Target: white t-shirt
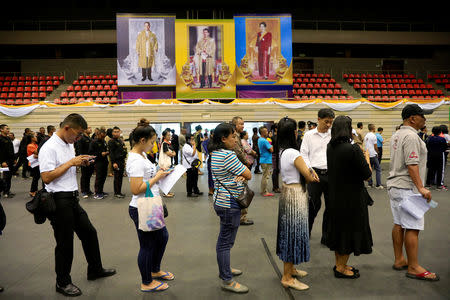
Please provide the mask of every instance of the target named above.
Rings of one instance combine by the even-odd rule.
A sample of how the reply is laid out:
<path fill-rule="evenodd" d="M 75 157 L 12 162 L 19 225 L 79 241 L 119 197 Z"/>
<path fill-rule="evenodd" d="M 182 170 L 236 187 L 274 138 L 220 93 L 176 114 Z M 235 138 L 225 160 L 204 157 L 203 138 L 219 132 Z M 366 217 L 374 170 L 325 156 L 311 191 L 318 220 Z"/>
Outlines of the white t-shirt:
<path fill-rule="evenodd" d="M 128 152 L 128 158 L 126 164 L 126 171 L 129 178 L 134 177 L 142 177 L 144 182 L 148 181 L 156 175 L 157 170 L 156 166 L 151 161 L 146 158 L 146 154 L 144 152 L 145 159 L 142 155 L 136 154 L 138 153 Z M 137 195 L 133 195 L 129 205 L 133 207 L 137 207 L 137 199 L 145 196 L 145 192 Z M 159 196 L 159 184 L 158 182 L 151 186 L 151 190 L 154 196 Z"/>
<path fill-rule="evenodd" d="M 374 145 L 377 145 L 377 139 L 375 133 L 371 132 L 368 132 L 364 138 L 365 149 L 366 148 L 369 152 L 369 156 L 371 157 L 375 157 L 377 156 L 377 152 L 375 150 Z"/>
<path fill-rule="evenodd" d="M 58 167 L 75 157 L 74 144 L 68 144 L 61 139 L 57 134 L 53 134 L 47 142 L 40 149 L 38 158 L 40 171 L 41 173 L 55 170 Z M 78 186 L 76 174 L 76 167 L 70 167 L 63 175 L 55 179 L 50 183 L 45 185 L 45 189 L 49 192 L 69 192 L 78 191 Z"/>
<path fill-rule="evenodd" d="M 297 157 L 301 156 L 300 151 L 290 148 L 283 151 L 280 158 L 280 172 L 282 180 L 285 184 L 300 183 L 300 173 L 296 168 L 294 163 Z"/>
<path fill-rule="evenodd" d="M 193 147 L 186 143 L 183 147 L 182 149 L 182 153 L 183 157 L 182 164 L 186 169 L 192 168 L 191 165 L 192 162 L 196 159 L 198 159 L 198 155 L 197 152 L 198 152 L 197 150 L 193 156 L 192 154 L 194 150 Z"/>

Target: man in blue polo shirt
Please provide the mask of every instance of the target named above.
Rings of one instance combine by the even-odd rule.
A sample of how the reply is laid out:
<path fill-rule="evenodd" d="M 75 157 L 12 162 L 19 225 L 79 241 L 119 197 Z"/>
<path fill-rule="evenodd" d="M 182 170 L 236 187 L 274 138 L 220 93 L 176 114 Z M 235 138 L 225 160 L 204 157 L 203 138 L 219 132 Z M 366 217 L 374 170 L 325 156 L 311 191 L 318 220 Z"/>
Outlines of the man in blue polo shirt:
<path fill-rule="evenodd" d="M 258 146 L 260 154 L 260 162 L 263 173 L 261 181 L 261 192 L 263 196 L 274 196 L 274 194 L 268 192 L 267 184 L 269 179 L 272 166 L 272 157 L 273 147 L 267 139 L 268 135 L 268 129 L 263 126 L 259 128 L 259 132 L 261 137 L 258 140 Z"/>
<path fill-rule="evenodd" d="M 377 130 L 376 136 L 377 140 L 378 156 L 379 165 L 380 164 L 381 164 L 382 155 L 383 151 L 384 138 L 382 137 L 383 129 L 384 128 L 380 127 Z"/>

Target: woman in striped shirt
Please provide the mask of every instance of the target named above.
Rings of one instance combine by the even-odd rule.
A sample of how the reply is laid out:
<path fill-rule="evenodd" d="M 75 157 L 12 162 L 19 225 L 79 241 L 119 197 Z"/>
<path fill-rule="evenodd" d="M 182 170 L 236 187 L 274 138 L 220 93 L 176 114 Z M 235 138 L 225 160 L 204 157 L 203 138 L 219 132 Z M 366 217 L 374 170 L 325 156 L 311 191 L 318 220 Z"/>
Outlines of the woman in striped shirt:
<path fill-rule="evenodd" d="M 240 162 L 233 150 L 236 141 L 234 137 L 234 130 L 231 124 L 221 123 L 215 128 L 213 137 L 208 146 L 208 150 L 211 156 L 211 168 L 215 187 L 214 198 L 214 208 L 220 219 L 220 231 L 216 247 L 219 276 L 223 280 L 222 289 L 238 293 L 247 293 L 249 289 L 233 280 L 233 276 L 241 275 L 242 271 L 230 268 L 230 251 L 234 243 L 240 223 L 241 208 L 235 200 L 242 192 L 244 187 L 240 182 L 251 179 L 251 172 L 245 165 Z"/>

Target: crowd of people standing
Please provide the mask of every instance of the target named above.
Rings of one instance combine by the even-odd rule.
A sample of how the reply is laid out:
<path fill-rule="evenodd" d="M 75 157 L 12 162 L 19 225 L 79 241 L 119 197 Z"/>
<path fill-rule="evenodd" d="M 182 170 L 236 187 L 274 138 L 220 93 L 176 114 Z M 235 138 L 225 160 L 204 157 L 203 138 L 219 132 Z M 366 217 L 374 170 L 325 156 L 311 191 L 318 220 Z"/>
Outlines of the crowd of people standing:
<path fill-rule="evenodd" d="M 282 286 L 300 290 L 309 289 L 308 285 L 298 280 L 309 274 L 293 266 L 309 261 L 311 255 L 309 242 L 313 226 L 324 199 L 324 210 L 320 242 L 335 252 L 334 276 L 338 278 L 355 279 L 361 276 L 358 269 L 348 264 L 350 255 L 371 254 L 373 245 L 368 208 L 372 201 L 367 189 L 372 186 L 372 171 L 376 171 L 376 188 L 383 189 L 380 164 L 384 142 L 382 127 L 375 132 L 375 124 L 368 124 L 368 132 L 364 137 L 362 122 L 353 131 L 351 118 L 347 116 L 336 116 L 331 109 L 319 109 L 317 122 L 298 122 L 286 116 L 271 127 L 254 128 L 251 142 L 242 117 L 235 117 L 229 122 L 219 124 L 213 131 L 203 134 L 200 126 L 191 134 L 184 127 L 178 137 L 169 127 L 163 131 L 159 141 L 155 130 L 145 118 L 140 120 L 128 139 L 132 150 L 128 151 L 119 127 L 97 128 L 94 133 L 81 115 L 71 114 L 60 123 L 58 131 L 54 126 L 47 126 L 47 136 L 41 128 L 37 134 L 27 128 L 22 141 L 18 143 L 5 124 L 0 125 L 0 161 L 2 168 L 10 168 L 3 173 L 3 193 L 6 198 L 15 197 L 11 190 L 11 178 L 21 166 L 23 178 L 30 170 L 32 181 L 29 196 L 36 196 L 40 178 L 46 191 L 54 194 L 56 212 L 48 217 L 54 230 L 56 243 L 55 255 L 56 291 L 67 296 L 81 296 L 81 290 L 71 282 L 70 272 L 73 256 L 73 232 L 80 237 L 88 264 L 88 280 L 115 275 L 115 269 L 103 269 L 96 231 L 78 200 L 77 167 L 80 171 L 81 197 L 99 200 L 109 196 L 104 190 L 105 179 L 111 171 L 114 177 L 114 197 L 124 198 L 122 191 L 123 176 L 128 176 L 132 195 L 128 210 L 139 239 L 138 265 L 141 275 L 141 292 L 165 291 L 170 285 L 158 280 L 169 281 L 175 279 L 175 275 L 160 268 L 169 236 L 167 228 L 146 232 L 139 229 L 137 200 L 148 192 L 155 196 L 174 197 L 173 193 L 162 194 L 158 182 L 171 172 L 171 167 L 180 163 L 186 168 L 186 197 L 201 197 L 198 181 L 204 161 L 208 174 L 208 194 L 213 200 L 214 210 L 221 222 L 216 245 L 217 261 L 222 290 L 245 294 L 249 288 L 233 279 L 244 272 L 231 267 L 230 255 L 240 225 L 253 225 L 248 209 L 240 206 L 237 200 L 254 173 L 261 174 L 260 194 L 267 198 L 279 193 L 276 253 L 283 262 L 284 268 L 281 282 Z M 418 264 L 418 236 L 423 227 L 423 219 L 414 219 L 401 209 L 401 204 L 413 193 L 420 193 L 427 201 L 431 200 L 430 184 L 435 184 L 439 190 L 446 190 L 443 180 L 449 143 L 447 126 L 433 126 L 432 135 L 428 136 L 425 131 L 425 115 L 431 112 L 422 109 L 417 105 L 406 105 L 402 112 L 403 123 L 391 138 L 389 173 L 386 186 L 390 200 L 394 223 L 392 231 L 395 270 L 407 270 L 406 277 L 423 280 L 438 281 L 440 277 Z M 40 165 L 30 168 L 27 157 L 38 159 Z M 94 193 L 90 189 L 90 180 L 95 172 Z M 403 255 L 402 247 L 406 247 L 407 259 Z M 268 188 L 272 177 L 272 193 Z"/>

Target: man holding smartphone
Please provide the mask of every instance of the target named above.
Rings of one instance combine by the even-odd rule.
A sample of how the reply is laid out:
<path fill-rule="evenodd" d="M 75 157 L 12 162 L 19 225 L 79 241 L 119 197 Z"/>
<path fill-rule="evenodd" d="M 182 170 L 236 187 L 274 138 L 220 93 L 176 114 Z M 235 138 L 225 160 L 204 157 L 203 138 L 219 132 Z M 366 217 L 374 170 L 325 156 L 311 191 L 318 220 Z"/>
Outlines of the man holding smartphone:
<path fill-rule="evenodd" d="M 104 269 L 101 260 L 97 231 L 90 221 L 86 212 L 80 205 L 78 199 L 78 187 L 76 173 L 76 166 L 87 166 L 92 157 L 88 155 L 75 156 L 74 143 L 80 139 L 87 126 L 85 119 L 80 114 L 69 114 L 61 124 L 60 128 L 42 147 L 39 153 L 39 161 L 41 176 L 45 184 L 46 191 L 53 194 L 56 210 L 53 215 L 48 216 L 54 231 L 54 235 L 56 242 L 55 255 L 56 291 L 66 296 L 78 296 L 82 294 L 81 290 L 73 284 L 70 274 L 73 258 L 73 237 L 75 232 L 81 241 L 86 259 L 88 263 L 87 274 L 87 279 L 92 280 L 113 275 L 117 272 L 113 269 Z"/>

